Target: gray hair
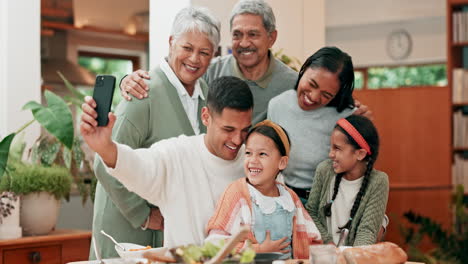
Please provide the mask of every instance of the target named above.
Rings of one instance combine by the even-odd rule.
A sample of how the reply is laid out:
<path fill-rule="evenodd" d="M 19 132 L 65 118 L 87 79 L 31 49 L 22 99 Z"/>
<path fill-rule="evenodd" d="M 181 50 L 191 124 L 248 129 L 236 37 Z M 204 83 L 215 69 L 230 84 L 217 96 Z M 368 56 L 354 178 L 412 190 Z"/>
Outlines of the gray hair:
<path fill-rule="evenodd" d="M 262 0 L 244 0 L 238 2 L 234 7 L 231 13 L 230 24 L 232 30 L 232 23 L 235 16 L 243 14 L 251 14 L 261 16 L 264 26 L 267 32 L 271 33 L 276 30 L 276 22 L 274 14 L 269 4 Z"/>
<path fill-rule="evenodd" d="M 211 13 L 207 8 L 197 7 L 187 7 L 179 11 L 176 16 L 173 23 L 171 31 L 171 35 L 174 39 L 178 39 L 184 33 L 197 31 L 203 33 L 205 33 L 213 46 L 213 49 L 216 50 L 219 44 L 220 40 L 220 23 L 218 19 L 214 16 Z"/>

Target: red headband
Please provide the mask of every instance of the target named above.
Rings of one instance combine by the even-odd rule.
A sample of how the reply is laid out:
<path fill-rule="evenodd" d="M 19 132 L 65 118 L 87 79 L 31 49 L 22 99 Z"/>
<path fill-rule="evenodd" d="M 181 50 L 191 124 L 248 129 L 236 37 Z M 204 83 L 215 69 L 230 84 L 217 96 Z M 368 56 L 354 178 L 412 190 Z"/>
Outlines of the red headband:
<path fill-rule="evenodd" d="M 371 151 L 369 146 L 365 139 L 362 136 L 352 124 L 347 120 L 343 118 L 339 119 L 341 120 L 338 120 L 337 124 L 347 132 L 357 143 L 362 149 L 366 150 L 367 154 L 371 156 Z"/>

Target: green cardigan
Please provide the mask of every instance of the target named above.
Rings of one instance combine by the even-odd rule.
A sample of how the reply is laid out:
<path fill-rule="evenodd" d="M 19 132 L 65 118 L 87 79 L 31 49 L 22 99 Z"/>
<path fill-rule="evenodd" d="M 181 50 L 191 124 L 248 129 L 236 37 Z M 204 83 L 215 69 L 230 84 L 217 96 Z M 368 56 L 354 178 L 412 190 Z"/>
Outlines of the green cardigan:
<path fill-rule="evenodd" d="M 128 145 L 133 148 L 147 148 L 157 141 L 181 135 L 194 135 L 193 129 L 183 107 L 175 87 L 171 83 L 159 67 L 150 72 L 151 79 L 149 83 L 149 97 L 142 100 L 122 101 L 116 109 L 117 120 L 113 130 L 113 140 Z M 119 257 L 114 249 L 114 245 L 111 241 L 100 234 L 101 229 L 114 236 L 117 241 L 135 243 L 145 246 L 150 245 L 154 247 L 162 246 L 162 231 L 143 230 L 139 227 L 144 223 L 150 212 L 151 204 L 134 193 L 127 190 L 118 180 L 107 174 L 99 158 L 95 159 L 95 174 L 98 180 L 94 205 L 93 228 L 93 234 L 101 251 L 101 258 Z M 208 87 L 205 81 L 200 79 L 202 91 L 206 98 Z M 205 133 L 206 129 L 199 117 L 200 133 Z M 205 101 L 199 98 L 199 116 Z M 94 251 L 91 246 L 90 259 L 95 259 Z"/>
<path fill-rule="evenodd" d="M 367 245 L 376 243 L 378 233 L 382 224 L 387 204 L 389 189 L 389 183 L 387 174 L 383 172 L 374 169 L 371 173 L 367 189 L 365 195 L 363 196 L 359 207 L 352 222 L 350 231 L 345 243 L 346 246 L 354 246 Z M 325 160 L 318 165 L 316 170 L 314 182 L 312 186 L 308 201 L 305 206 L 315 223 L 321 234 L 324 243 L 333 242 L 333 238 L 329 233 L 327 226 L 327 217 L 325 216 L 323 208 L 328 203 L 330 195 L 330 185 L 336 174 L 334 173 L 331 160 Z"/>

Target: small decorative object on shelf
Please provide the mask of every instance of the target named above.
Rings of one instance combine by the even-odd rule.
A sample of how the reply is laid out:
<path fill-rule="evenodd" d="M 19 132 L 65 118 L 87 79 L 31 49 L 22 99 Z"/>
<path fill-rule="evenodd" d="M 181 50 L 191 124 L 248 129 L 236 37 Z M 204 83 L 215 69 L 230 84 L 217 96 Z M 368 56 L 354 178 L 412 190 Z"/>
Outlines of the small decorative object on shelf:
<path fill-rule="evenodd" d="M 3 219 L 11 215 L 13 210 L 16 208 L 15 203 L 18 199 L 17 195 L 15 193 L 11 192 L 3 192 L 0 196 L 0 223 L 1 225 L 3 223 Z"/>
<path fill-rule="evenodd" d="M 18 196 L 13 192 L 6 191 L 1 193 L 0 198 L 0 239 L 12 239 L 21 237 L 21 232 L 22 230 L 20 226 L 20 205 L 19 207 L 20 200 Z"/>

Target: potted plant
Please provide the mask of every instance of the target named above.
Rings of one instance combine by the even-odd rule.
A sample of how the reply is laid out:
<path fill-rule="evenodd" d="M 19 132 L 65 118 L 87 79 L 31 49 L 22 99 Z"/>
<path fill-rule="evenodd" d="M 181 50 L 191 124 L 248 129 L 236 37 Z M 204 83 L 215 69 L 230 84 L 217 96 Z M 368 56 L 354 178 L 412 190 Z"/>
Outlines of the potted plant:
<path fill-rule="evenodd" d="M 289 56 L 283 53 L 283 49 L 279 49 L 278 51 L 273 52 L 274 57 L 275 57 L 288 66 L 295 71 L 298 72 L 301 67 L 302 63 L 301 64 L 300 60 L 295 57 L 291 56 Z"/>
<path fill-rule="evenodd" d="M 0 180 L 0 191 L 7 191 L 12 192 L 21 197 L 20 223 L 25 235 L 41 235 L 46 234 L 54 229 L 58 215 L 60 206 L 60 200 L 69 198 L 72 179 L 70 171 L 66 168 L 57 166 L 46 167 L 42 165 L 34 164 L 28 164 L 16 161 L 8 164 L 9 170 L 8 175 Z"/>
<path fill-rule="evenodd" d="M 9 173 L 8 163 L 10 148 L 14 138 L 30 125 L 36 121 L 41 125 L 45 132 L 37 141 L 31 150 L 29 157 L 32 163 L 39 164 L 48 167 L 54 164 L 68 168 L 73 176 L 73 181 L 83 198 L 84 203 L 89 196 L 93 198 L 96 181 L 89 162 L 84 157 L 80 139 L 74 136 L 74 132 L 73 119 L 70 106 L 80 106 L 84 101 L 84 94 L 75 88 L 67 81 L 63 75 L 58 72 L 68 90 L 70 95 L 62 98 L 47 90 L 45 91 L 44 95 L 47 105 L 43 105 L 34 101 L 30 101 L 23 106 L 23 110 L 30 110 L 35 118 L 24 125 L 19 129 L 0 140 L 0 179 Z"/>
<path fill-rule="evenodd" d="M 5 201 L 2 212 L 9 217 L 13 209 L 17 209 L 19 205 L 12 205 L 15 195 L 20 195 L 22 200 L 21 221 L 25 234 L 46 234 L 55 226 L 55 221 L 44 220 L 38 213 L 43 212 L 47 215 L 57 215 L 60 198 L 68 198 L 72 182 L 76 185 L 85 202 L 88 196 L 93 197 L 96 180 L 95 179 L 89 161 L 85 160 L 80 140 L 74 134 L 73 118 L 70 107 L 74 105 L 81 106 L 84 100 L 84 94 L 74 88 L 62 75 L 58 73 L 63 80 L 71 95 L 60 97 L 46 89 L 45 94 L 46 106 L 32 100 L 23 106 L 23 110 L 30 110 L 35 118 L 24 125 L 16 131 L 0 140 L 0 189 L 8 192 L 1 202 Z M 42 126 L 43 130 L 42 136 L 38 139 L 30 151 L 28 157 L 28 164 L 22 161 L 22 154 L 24 150 L 24 144 L 14 152 L 13 140 L 17 141 L 18 135 L 31 124 L 37 121 Z M 51 203 L 50 210 L 46 212 L 45 202 L 39 202 L 40 207 L 35 206 L 29 207 L 29 202 L 37 202 L 39 197 L 43 197 Z M 29 228 L 28 223 L 37 224 L 48 224 L 48 226 L 40 226 L 38 230 Z M 36 220 L 27 220 L 24 215 L 32 214 L 37 216 Z M 41 192 L 51 193 L 47 196 Z"/>
<path fill-rule="evenodd" d="M 452 196 L 451 207 L 453 208 L 455 217 L 453 227 L 448 230 L 444 230 L 441 225 L 432 219 L 415 213 L 411 211 L 405 213 L 404 216 L 413 226 L 409 227 L 401 227 L 402 234 L 408 247 L 407 251 L 410 259 L 430 264 L 442 263 L 459 264 L 465 263 L 468 258 L 468 202 L 464 195 L 464 189 L 463 185 L 457 185 Z M 436 247 L 427 252 L 423 252 L 417 248 L 424 237 L 428 237 L 432 243 Z"/>

